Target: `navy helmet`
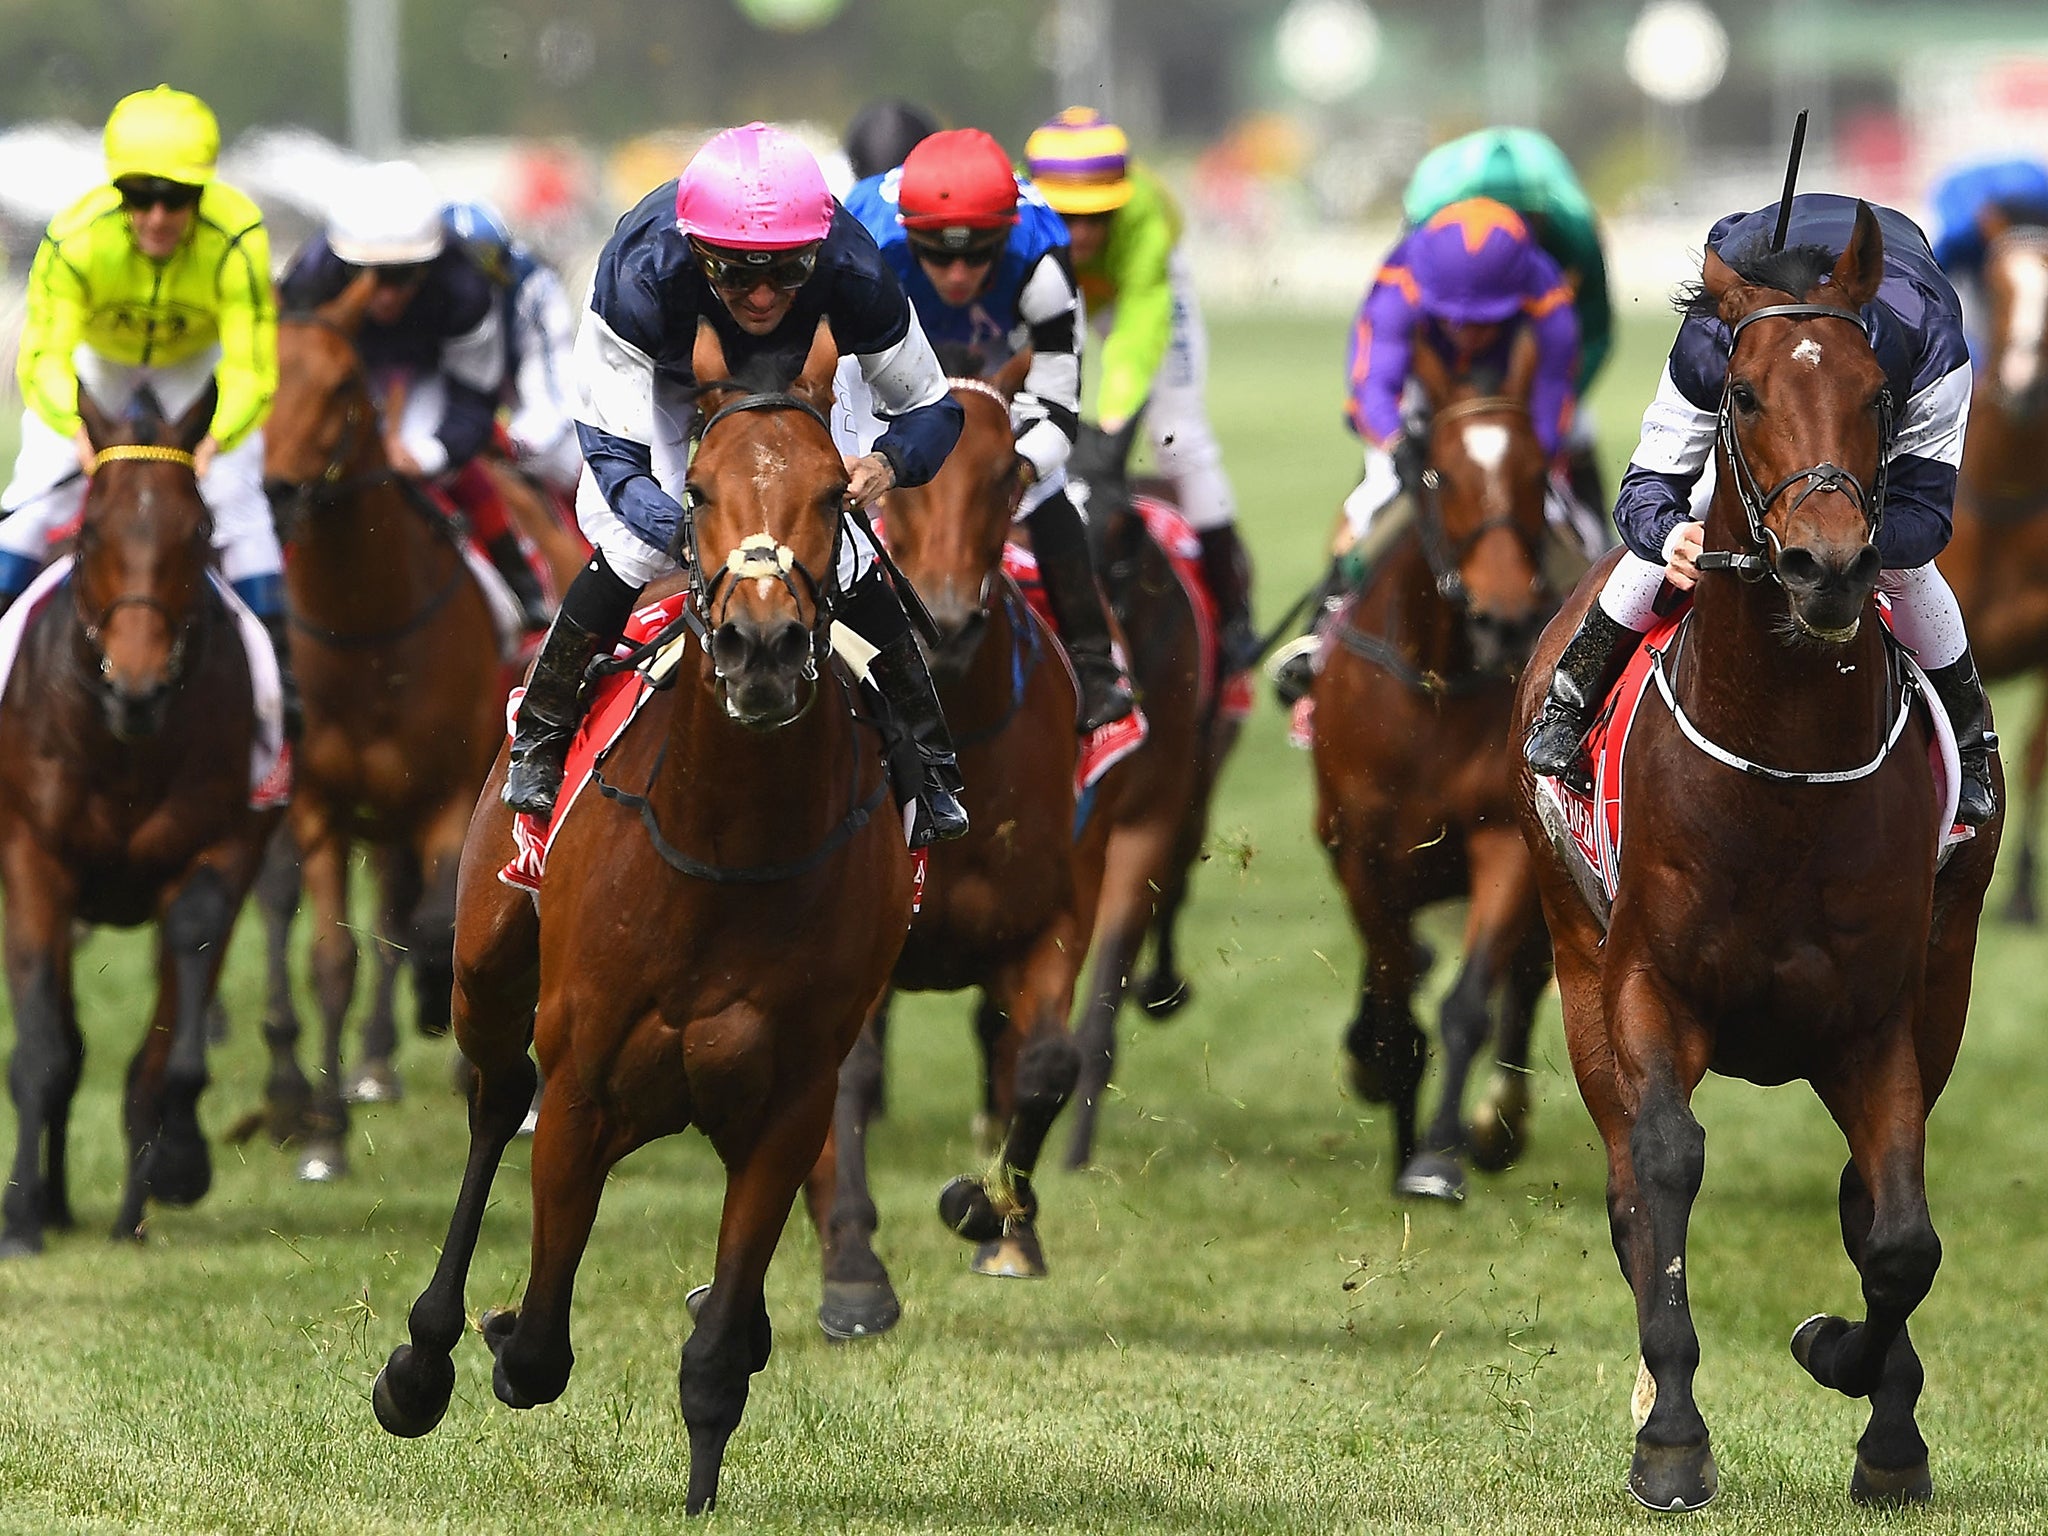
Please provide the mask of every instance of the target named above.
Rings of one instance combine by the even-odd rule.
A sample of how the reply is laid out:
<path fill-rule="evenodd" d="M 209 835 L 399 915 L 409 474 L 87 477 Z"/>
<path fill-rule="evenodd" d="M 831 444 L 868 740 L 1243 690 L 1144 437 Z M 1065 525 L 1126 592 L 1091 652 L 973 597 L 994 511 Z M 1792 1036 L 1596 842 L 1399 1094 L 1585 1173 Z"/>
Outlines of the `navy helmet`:
<path fill-rule="evenodd" d="M 511 282 L 514 237 L 500 214 L 489 204 L 479 199 L 450 203 L 443 209 L 442 220 L 450 240 L 462 247 L 476 265 L 494 284 L 505 286 Z"/>

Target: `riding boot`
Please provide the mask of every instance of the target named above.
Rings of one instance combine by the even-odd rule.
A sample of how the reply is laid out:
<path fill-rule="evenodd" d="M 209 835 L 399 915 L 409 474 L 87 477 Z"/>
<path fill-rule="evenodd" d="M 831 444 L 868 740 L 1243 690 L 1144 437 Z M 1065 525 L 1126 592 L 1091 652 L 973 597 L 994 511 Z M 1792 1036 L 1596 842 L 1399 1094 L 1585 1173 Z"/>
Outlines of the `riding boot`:
<path fill-rule="evenodd" d="M 281 689 L 284 737 L 289 742 L 297 743 L 303 735 L 303 706 L 298 684 L 292 663 L 288 619 L 283 612 L 259 614 L 259 620 L 273 647 Z"/>
<path fill-rule="evenodd" d="M 1970 652 L 1966 649 L 1956 662 L 1926 674 L 1953 728 L 1960 758 L 1961 782 L 1956 816 L 1960 823 L 1973 827 L 1983 825 L 1998 812 L 1989 759 L 1999 746 L 1998 734 L 1987 727 L 1988 709 L 1986 697 Z"/>
<path fill-rule="evenodd" d="M 506 804 L 543 822 L 551 818 L 564 773 L 567 753 L 582 713 L 584 681 L 591 662 L 614 648 L 641 589 L 616 575 L 599 552 L 574 579 L 542 644 L 517 712 L 508 773 L 500 796 Z"/>
<path fill-rule="evenodd" d="M 967 813 L 957 797 L 964 788 L 950 734 L 916 635 L 907 628 L 878 647 L 869 665 L 868 677 L 916 747 L 922 771 L 922 787 L 918 796 L 921 812 L 911 838 L 913 847 L 960 837 L 970 829 Z"/>
<path fill-rule="evenodd" d="M 1537 775 L 1564 779 L 1585 793 L 1591 788 L 1580 764 L 1584 738 L 1597 709 L 1625 665 L 1632 646 L 1623 642 L 1640 640 L 1640 634 L 1619 623 L 1596 601 L 1589 607 L 1579 627 L 1559 657 L 1542 710 L 1528 732 L 1523 755 Z"/>
<path fill-rule="evenodd" d="M 506 582 L 520 606 L 524 626 L 529 632 L 547 628 L 551 618 L 546 597 L 538 577 L 527 559 L 516 534 L 507 530 L 486 541 L 483 546 L 493 565 Z"/>
<path fill-rule="evenodd" d="M 1290 710 L 1312 691 L 1315 674 L 1314 659 L 1321 643 L 1317 632 L 1325 617 L 1338 609 L 1353 584 L 1353 568 L 1345 557 L 1335 557 L 1307 601 L 1307 622 L 1301 635 L 1276 651 L 1269 666 L 1275 693 L 1282 706 Z"/>
<path fill-rule="evenodd" d="M 1063 493 L 1054 494 L 1031 513 L 1027 520 L 1044 588 L 1063 641 L 1072 658 L 1081 693 L 1076 728 L 1084 735 L 1132 713 L 1134 700 L 1112 655 L 1109 623 L 1090 558 L 1086 534 L 1079 515 Z"/>
<path fill-rule="evenodd" d="M 1255 665 L 1259 654 L 1258 637 L 1253 627 L 1250 606 L 1251 566 L 1234 522 L 1217 527 L 1199 530 L 1203 574 L 1217 609 L 1221 671 L 1228 677 Z"/>

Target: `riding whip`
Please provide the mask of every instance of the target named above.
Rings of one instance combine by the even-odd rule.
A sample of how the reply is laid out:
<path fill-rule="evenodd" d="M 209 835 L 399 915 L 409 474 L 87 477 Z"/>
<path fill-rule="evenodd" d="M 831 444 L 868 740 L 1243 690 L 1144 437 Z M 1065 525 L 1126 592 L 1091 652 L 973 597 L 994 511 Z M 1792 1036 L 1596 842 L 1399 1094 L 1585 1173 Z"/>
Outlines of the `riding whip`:
<path fill-rule="evenodd" d="M 1808 119 L 1808 111 L 1802 108 L 1797 117 L 1793 134 L 1782 196 L 1780 201 L 1776 225 L 1770 248 L 1773 253 L 1782 250 L 1787 236 L 1792 205 Z"/>

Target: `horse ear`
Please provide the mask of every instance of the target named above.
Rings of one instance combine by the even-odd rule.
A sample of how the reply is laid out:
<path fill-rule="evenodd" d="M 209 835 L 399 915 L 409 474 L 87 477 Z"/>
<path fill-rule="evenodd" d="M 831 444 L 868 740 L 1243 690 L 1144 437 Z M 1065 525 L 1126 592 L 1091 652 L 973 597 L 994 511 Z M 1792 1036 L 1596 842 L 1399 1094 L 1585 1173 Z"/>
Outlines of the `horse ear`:
<path fill-rule="evenodd" d="M 1718 315 L 1726 325 L 1733 326 L 1750 310 L 1759 306 L 1764 292 L 1747 281 L 1713 249 L 1709 248 L 1703 257 L 1701 291 L 1716 302 Z"/>
<path fill-rule="evenodd" d="M 376 290 L 377 280 L 374 271 L 365 270 L 352 279 L 339 293 L 315 309 L 314 315 L 347 337 L 353 338 L 360 328 L 369 303 Z"/>
<path fill-rule="evenodd" d="M 104 447 L 116 431 L 115 422 L 109 418 L 81 382 L 77 390 L 77 408 L 81 421 L 90 441 L 96 449 Z"/>
<path fill-rule="evenodd" d="M 218 396 L 217 383 L 212 380 L 183 415 L 170 425 L 170 437 L 177 446 L 189 453 L 195 450 L 208 433 L 217 408 Z"/>
<path fill-rule="evenodd" d="M 1443 360 L 1434 348 L 1423 343 L 1411 347 L 1410 373 L 1420 386 L 1432 407 L 1439 407 L 1448 401 L 1453 386 L 1449 371 Z"/>
<path fill-rule="evenodd" d="M 1859 198 L 1855 225 L 1846 248 L 1829 276 L 1828 284 L 1849 308 L 1860 310 L 1874 298 L 1883 277 L 1883 239 L 1881 229 L 1868 203 Z"/>
<path fill-rule="evenodd" d="M 1034 358 L 1034 352 L 1028 347 L 1014 354 L 998 371 L 991 382 L 1007 401 L 1012 399 L 1023 386 Z"/>
<path fill-rule="evenodd" d="M 1518 331 L 1512 343 L 1501 389 L 1503 395 L 1524 405 L 1530 400 L 1540 355 L 1540 347 L 1533 327 L 1523 326 Z"/>
<path fill-rule="evenodd" d="M 790 387 L 790 393 L 809 402 L 829 416 L 833 400 L 833 385 L 840 354 L 828 322 L 821 319 L 814 333 L 812 345 L 802 368 Z"/>
<path fill-rule="evenodd" d="M 699 387 L 698 405 L 701 416 L 707 419 L 732 392 L 731 387 L 716 390 L 705 386 L 730 380 L 730 368 L 722 342 L 716 330 L 708 320 L 700 319 L 693 349 L 692 370 Z"/>

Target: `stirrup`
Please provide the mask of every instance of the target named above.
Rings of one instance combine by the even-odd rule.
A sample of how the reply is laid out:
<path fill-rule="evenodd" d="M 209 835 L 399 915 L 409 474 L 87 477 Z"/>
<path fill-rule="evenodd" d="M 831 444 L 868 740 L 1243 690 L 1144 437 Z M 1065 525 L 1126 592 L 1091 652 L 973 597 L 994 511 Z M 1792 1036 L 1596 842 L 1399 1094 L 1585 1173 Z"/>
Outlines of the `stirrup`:
<path fill-rule="evenodd" d="M 1276 648 L 1266 660 L 1265 671 L 1282 706 L 1291 709 L 1312 690 L 1314 679 L 1314 658 L 1321 645 L 1321 638 L 1312 631 Z"/>

